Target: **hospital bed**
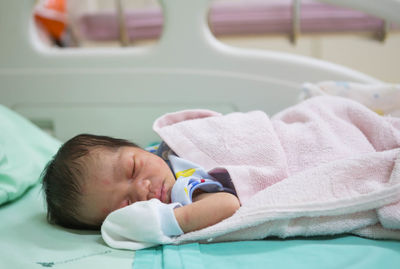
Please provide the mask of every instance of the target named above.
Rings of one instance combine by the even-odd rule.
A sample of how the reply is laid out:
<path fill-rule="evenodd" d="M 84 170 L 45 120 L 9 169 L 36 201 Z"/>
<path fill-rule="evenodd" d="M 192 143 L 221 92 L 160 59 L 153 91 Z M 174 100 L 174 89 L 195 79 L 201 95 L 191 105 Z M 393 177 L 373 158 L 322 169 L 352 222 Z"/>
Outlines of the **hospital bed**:
<path fill-rule="evenodd" d="M 61 228 L 47 223 L 43 197 L 37 179 L 43 166 L 54 153 L 62 142 L 76 134 L 85 132 L 126 138 L 145 146 L 160 139 L 151 130 L 153 120 L 164 113 L 189 108 L 206 108 L 224 113 L 260 109 L 272 114 L 297 102 L 302 83 L 328 80 L 380 84 L 379 80 L 348 68 L 309 58 L 274 52 L 238 49 L 222 44 L 214 38 L 207 25 L 207 13 L 210 1 L 160 0 L 164 14 L 164 28 L 160 41 L 152 47 L 123 48 L 59 49 L 46 46 L 39 41 L 31 17 L 34 1 L 0 1 L 0 98 L 1 102 L 0 129 L 0 180 L 3 203 L 0 208 L 0 267 L 5 268 L 110 268 L 159 268 L 244 268 L 258 266 L 312 268 L 374 268 L 378 266 L 385 268 L 400 268 L 400 242 L 372 240 L 348 235 L 331 237 L 280 239 L 219 243 L 162 246 L 134 252 L 112 249 L 105 245 L 98 232 L 78 231 Z M 400 1 L 338 1 L 399 23 Z"/>

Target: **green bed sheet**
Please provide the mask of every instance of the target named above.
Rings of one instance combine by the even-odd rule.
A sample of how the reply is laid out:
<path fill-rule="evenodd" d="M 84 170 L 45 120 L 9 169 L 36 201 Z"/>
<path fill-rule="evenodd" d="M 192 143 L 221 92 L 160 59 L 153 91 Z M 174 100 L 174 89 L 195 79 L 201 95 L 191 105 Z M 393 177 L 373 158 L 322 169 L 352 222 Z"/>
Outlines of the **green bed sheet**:
<path fill-rule="evenodd" d="M 44 132 L 27 120 L 5 106 L 0 105 L 0 268 L 8 268 L 12 269 L 29 268 L 131 268 L 133 259 L 133 251 L 114 250 L 105 245 L 99 232 L 89 232 L 68 230 L 47 223 L 46 216 L 45 204 L 39 181 L 39 177 L 43 168 L 57 150 L 61 143 Z"/>
<path fill-rule="evenodd" d="M 231 269 L 240 268 L 304 268 L 308 269 L 319 268 L 357 268 L 364 269 L 375 268 L 396 269 L 400 268 L 400 242 L 394 241 L 388 241 L 372 240 L 349 235 L 345 236 L 326 238 L 298 239 L 280 240 L 281 239 L 205 244 L 196 243 L 176 246 L 168 245 L 137 251 L 132 269 L 154 269 L 159 268 L 170 269 L 185 268 L 196 269 L 227 268 Z"/>
<path fill-rule="evenodd" d="M 301 238 L 285 240 L 280 239 L 206 244 L 167 245 L 133 252 L 113 249 L 105 245 L 98 232 L 74 231 L 47 224 L 45 217 L 44 202 L 40 190 L 40 186 L 36 186 L 19 199 L 0 207 L 0 268 L 127 268 L 141 269 L 154 268 L 187 268 L 191 269 L 234 268 L 347 268 L 400 268 L 400 241 L 389 241 L 371 240 L 353 236 L 344 236 L 328 238 L 317 238 L 307 239 Z"/>
<path fill-rule="evenodd" d="M 103 241 L 99 232 L 83 231 L 66 229 L 48 224 L 46 220 L 45 204 L 40 185 L 36 185 L 24 195 L 13 202 L 0 206 L 0 268 L 18 269 L 37 268 L 52 268 L 56 269 L 71 268 L 77 269 L 82 268 L 131 268 L 134 257 L 134 252 L 113 249 L 107 246 Z"/>

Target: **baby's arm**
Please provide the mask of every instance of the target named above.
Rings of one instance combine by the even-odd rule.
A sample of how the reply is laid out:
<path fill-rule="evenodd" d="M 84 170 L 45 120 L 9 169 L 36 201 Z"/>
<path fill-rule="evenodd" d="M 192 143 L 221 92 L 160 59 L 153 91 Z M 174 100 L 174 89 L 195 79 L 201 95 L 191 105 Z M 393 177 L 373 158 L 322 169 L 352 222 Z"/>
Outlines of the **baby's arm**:
<path fill-rule="evenodd" d="M 174 209 L 174 214 L 181 229 L 185 233 L 207 227 L 217 223 L 231 216 L 239 209 L 240 205 L 238 198 L 234 195 L 226 192 L 218 192 L 216 193 L 200 193 L 193 199 L 193 203 L 180 207 Z"/>
<path fill-rule="evenodd" d="M 115 248 L 130 249 L 135 250 L 160 244 L 167 244 L 173 242 L 172 237 L 188 232 L 204 228 L 217 223 L 233 215 L 240 205 L 237 197 L 229 193 L 223 192 L 215 193 L 199 193 L 193 197 L 193 202 L 187 205 L 175 208 L 179 203 L 166 204 L 157 199 L 137 202 L 123 208 L 117 210 L 109 214 L 103 224 L 101 230 L 104 241 L 110 246 Z"/>

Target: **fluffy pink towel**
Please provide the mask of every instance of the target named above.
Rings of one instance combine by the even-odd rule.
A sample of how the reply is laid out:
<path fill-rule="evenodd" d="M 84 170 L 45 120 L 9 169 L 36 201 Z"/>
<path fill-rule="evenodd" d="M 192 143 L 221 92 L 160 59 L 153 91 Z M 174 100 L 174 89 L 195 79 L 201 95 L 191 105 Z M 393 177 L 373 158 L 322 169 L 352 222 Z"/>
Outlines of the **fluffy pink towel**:
<path fill-rule="evenodd" d="M 185 111 L 167 115 L 156 122 L 154 127 L 163 139 L 180 157 L 196 162 L 207 170 L 220 167 L 228 170 L 233 180 L 242 203 L 259 191 L 287 177 L 286 158 L 272 125 L 267 115 L 263 112 L 235 113 L 224 116 L 220 116 L 211 111 L 197 110 L 195 111 Z M 198 119 L 192 120 L 198 115 Z M 175 121 L 170 119 L 180 119 Z"/>
<path fill-rule="evenodd" d="M 352 232 L 378 238 L 400 238 L 400 202 L 400 166 L 398 157 L 400 153 L 400 119 L 382 117 L 356 102 L 336 97 L 316 97 L 285 110 L 270 119 L 264 112 L 234 113 L 223 116 L 215 112 L 204 110 L 183 111 L 165 115 L 155 122 L 153 128 L 168 145 L 181 157 L 202 165 L 206 170 L 225 169 L 229 172 L 243 206 L 235 215 L 218 224 L 202 230 L 181 236 L 176 242 L 205 239 L 211 236 L 217 240 L 256 239 L 272 235 L 282 236 L 329 234 Z M 375 225 L 381 225 L 381 229 L 377 229 Z"/>

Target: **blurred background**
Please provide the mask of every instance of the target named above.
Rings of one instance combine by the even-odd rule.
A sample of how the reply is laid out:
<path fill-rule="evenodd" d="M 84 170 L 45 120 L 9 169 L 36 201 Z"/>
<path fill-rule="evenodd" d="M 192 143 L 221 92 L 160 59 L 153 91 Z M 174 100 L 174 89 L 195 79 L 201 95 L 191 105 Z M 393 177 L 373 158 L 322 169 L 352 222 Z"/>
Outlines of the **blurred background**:
<path fill-rule="evenodd" d="M 349 67 L 375 77 L 386 82 L 399 83 L 400 57 L 400 27 L 386 22 L 386 21 L 358 11 L 310 0 L 215 0 L 211 2 L 208 18 L 209 27 L 216 38 L 226 44 L 236 47 L 271 50 L 303 55 L 329 61 Z M 155 46 L 162 33 L 163 23 L 163 12 L 157 0 L 38 0 L 33 11 L 38 32 L 42 41 L 49 46 L 63 48 L 132 47 Z"/>

